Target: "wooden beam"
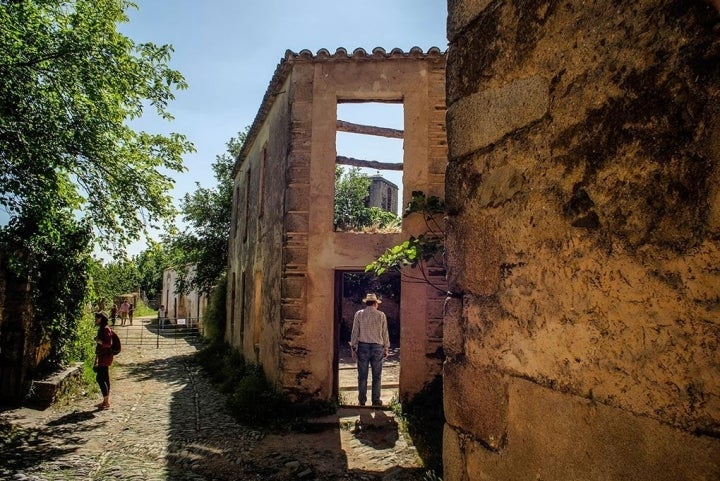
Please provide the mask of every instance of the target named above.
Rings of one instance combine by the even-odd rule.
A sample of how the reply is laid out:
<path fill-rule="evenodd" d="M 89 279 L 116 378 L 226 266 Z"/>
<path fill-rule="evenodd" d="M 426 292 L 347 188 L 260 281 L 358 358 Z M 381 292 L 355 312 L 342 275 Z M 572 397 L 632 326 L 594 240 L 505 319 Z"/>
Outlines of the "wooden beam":
<path fill-rule="evenodd" d="M 386 170 L 403 171 L 403 163 L 392 163 L 368 160 L 364 160 L 340 156 L 336 156 L 336 162 L 337 164 L 381 170 Z"/>
<path fill-rule="evenodd" d="M 399 139 L 403 139 L 404 131 L 395 129 L 371 126 L 356 124 L 340 120 L 337 120 L 337 125 L 336 127 L 338 131 L 360 134 L 372 135 Z"/>

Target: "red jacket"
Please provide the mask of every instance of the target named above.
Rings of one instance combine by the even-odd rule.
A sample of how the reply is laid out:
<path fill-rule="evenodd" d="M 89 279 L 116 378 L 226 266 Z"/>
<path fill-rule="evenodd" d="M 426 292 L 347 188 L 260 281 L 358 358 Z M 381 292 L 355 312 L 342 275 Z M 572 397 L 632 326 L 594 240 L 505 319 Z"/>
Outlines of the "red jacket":
<path fill-rule="evenodd" d="M 109 366 L 113 363 L 112 344 L 112 336 L 110 326 L 106 326 L 103 328 L 98 328 L 98 336 L 94 339 L 101 342 L 96 344 L 96 357 L 97 359 L 96 364 L 99 366 Z"/>

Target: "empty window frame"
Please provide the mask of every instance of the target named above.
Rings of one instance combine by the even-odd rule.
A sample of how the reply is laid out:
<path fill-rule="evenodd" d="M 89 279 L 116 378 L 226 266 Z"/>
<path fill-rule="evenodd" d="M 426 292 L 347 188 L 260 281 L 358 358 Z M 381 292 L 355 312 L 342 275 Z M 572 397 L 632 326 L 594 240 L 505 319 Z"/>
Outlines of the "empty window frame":
<path fill-rule="evenodd" d="M 400 230 L 400 212 L 397 200 L 402 198 L 404 115 L 402 102 L 348 101 L 338 101 L 337 110 L 336 152 L 334 230 L 339 231 L 370 232 L 396 232 Z"/>

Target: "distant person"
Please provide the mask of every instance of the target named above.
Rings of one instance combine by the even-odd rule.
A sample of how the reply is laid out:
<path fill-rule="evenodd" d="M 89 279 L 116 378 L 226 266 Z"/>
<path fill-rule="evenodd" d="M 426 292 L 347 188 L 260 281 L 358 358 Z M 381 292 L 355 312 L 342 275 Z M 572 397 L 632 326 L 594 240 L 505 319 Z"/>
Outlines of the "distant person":
<path fill-rule="evenodd" d="M 164 326 L 166 319 L 166 310 L 164 305 L 161 305 L 158 311 L 158 322 L 160 327 Z"/>
<path fill-rule="evenodd" d="M 128 314 L 129 324 L 132 325 L 133 325 L 133 321 L 134 311 L 135 307 L 134 304 L 130 304 L 128 310 Z"/>
<path fill-rule="evenodd" d="M 371 401 L 373 406 L 382 406 L 381 395 L 382 362 L 389 354 L 390 343 L 386 315 L 377 309 L 381 301 L 377 298 L 376 294 L 370 293 L 363 300 L 367 307 L 356 312 L 353 323 L 350 344 L 353 359 L 357 359 L 358 379 L 358 400 L 360 405 L 365 406 L 367 399 L 367 381 L 369 367 L 372 371 L 372 388 Z"/>
<path fill-rule="evenodd" d="M 130 305 L 127 300 L 124 299 L 121 305 L 120 306 L 119 311 L 121 319 L 121 326 L 125 326 L 128 317 L 128 313 L 130 308 Z"/>
<path fill-rule="evenodd" d="M 96 373 L 96 380 L 103 396 L 103 401 L 95 407 L 101 410 L 104 410 L 110 407 L 109 397 L 110 393 L 110 385 L 109 368 L 113 362 L 112 343 L 112 333 L 108 323 L 108 319 L 106 315 L 100 311 L 95 314 L 95 325 L 99 327 L 95 339 L 96 343 L 95 358 L 93 368 Z"/>

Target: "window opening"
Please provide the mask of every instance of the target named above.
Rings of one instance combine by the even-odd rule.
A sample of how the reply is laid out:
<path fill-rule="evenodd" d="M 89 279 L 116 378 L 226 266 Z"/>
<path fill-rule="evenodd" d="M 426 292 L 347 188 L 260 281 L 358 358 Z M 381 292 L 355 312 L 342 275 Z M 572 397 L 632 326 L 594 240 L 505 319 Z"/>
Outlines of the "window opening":
<path fill-rule="evenodd" d="M 248 168 L 245 180 L 244 205 L 244 212 L 243 235 L 243 242 L 247 242 L 249 217 L 250 201 L 251 172 Z"/>
<path fill-rule="evenodd" d="M 339 101 L 337 105 L 337 116 L 334 225 L 335 231 L 370 232 L 399 232 L 401 227 L 403 175 L 403 157 L 404 115 L 402 103 Z"/>
<path fill-rule="evenodd" d="M 258 216 L 259 218 L 263 217 L 264 211 L 264 202 L 265 180 L 265 170 L 267 155 L 267 146 L 265 146 L 262 151 L 260 164 L 259 181 L 260 183 L 258 195 L 258 210 L 259 208 Z"/>

